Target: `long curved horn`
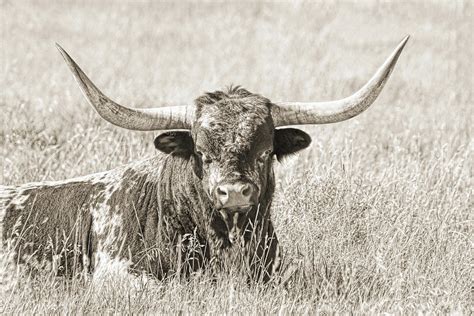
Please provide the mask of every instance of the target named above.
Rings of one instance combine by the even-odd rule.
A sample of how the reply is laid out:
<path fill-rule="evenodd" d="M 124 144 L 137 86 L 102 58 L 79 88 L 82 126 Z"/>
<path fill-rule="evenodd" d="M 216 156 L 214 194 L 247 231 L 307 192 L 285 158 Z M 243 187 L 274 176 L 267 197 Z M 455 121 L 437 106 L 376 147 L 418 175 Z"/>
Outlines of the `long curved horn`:
<path fill-rule="evenodd" d="M 272 115 L 275 126 L 297 125 L 308 124 L 322 124 L 340 122 L 351 118 L 359 114 L 368 108 L 376 99 L 390 75 L 397 61 L 400 54 L 408 40 L 410 36 L 406 36 L 375 74 L 359 91 L 348 97 L 340 100 L 325 102 L 286 102 L 274 103 L 272 110 Z"/>
<path fill-rule="evenodd" d="M 194 110 L 192 106 L 176 106 L 162 107 L 142 109 L 125 107 L 115 102 L 102 93 L 85 74 L 75 62 L 61 46 L 57 44 L 55 44 L 73 74 L 76 81 L 79 85 L 82 92 L 88 101 L 96 110 L 101 117 L 107 121 L 113 124 L 126 129 L 145 131 L 157 130 L 180 129 L 190 129 L 193 120 Z"/>

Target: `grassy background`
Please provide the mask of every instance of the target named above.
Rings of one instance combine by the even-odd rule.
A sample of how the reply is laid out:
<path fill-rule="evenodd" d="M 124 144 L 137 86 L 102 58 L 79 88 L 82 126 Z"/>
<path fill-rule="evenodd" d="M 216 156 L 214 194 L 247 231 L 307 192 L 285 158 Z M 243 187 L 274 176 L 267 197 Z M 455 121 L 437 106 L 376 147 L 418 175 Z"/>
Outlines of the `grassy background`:
<path fill-rule="evenodd" d="M 238 278 L 223 274 L 214 283 L 205 275 L 188 281 L 172 280 L 161 283 L 117 277 L 99 282 L 59 279 L 49 276 L 15 278 L 14 267 L 2 264 L 0 311 L 16 313 L 161 312 L 239 312 L 294 313 L 320 311 L 393 312 L 434 311 L 439 313 L 472 310 L 473 251 L 472 202 L 473 10 L 470 1 L 401 1 L 390 3 L 375 1 L 332 3 L 147 3 L 140 1 L 88 1 L 64 3 L 45 1 L 2 1 L 1 6 L 1 92 L 0 111 L 1 184 L 17 184 L 30 181 L 57 180 L 104 170 L 154 153 L 152 142 L 155 134 L 121 130 L 102 121 L 85 101 L 53 43 L 60 42 L 105 93 L 124 104 L 141 107 L 188 103 L 205 91 L 216 90 L 233 83 L 275 100 L 326 100 L 344 97 L 361 87 L 406 34 L 412 35 L 387 86 L 373 107 L 355 119 L 335 125 L 301 127 L 314 138 L 310 149 L 274 167 L 278 179 L 273 214 L 279 238 L 296 271 L 287 286 L 248 286 Z"/>

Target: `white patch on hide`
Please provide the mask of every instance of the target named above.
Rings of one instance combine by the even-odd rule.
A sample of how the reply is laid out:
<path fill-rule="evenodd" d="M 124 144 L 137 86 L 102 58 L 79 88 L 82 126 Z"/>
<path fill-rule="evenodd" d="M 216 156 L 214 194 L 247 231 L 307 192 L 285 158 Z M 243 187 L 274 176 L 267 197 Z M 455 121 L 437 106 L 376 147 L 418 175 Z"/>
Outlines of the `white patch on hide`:
<path fill-rule="evenodd" d="M 112 182 L 107 183 L 106 186 L 105 191 L 101 192 L 95 199 L 104 200 L 99 204 L 91 205 L 90 213 L 92 214 L 93 220 L 93 226 L 92 228 L 98 238 L 97 251 L 109 251 L 113 252 L 114 244 L 118 242 L 116 237 L 120 236 L 123 224 L 121 214 L 113 213 L 110 205 L 109 205 L 112 195 L 121 188 L 122 183 L 121 179 L 112 179 L 108 178 L 107 180 Z"/>
<path fill-rule="evenodd" d="M 132 263 L 130 261 L 122 258 L 113 258 L 107 253 L 99 251 L 94 254 L 95 258 L 95 264 L 93 278 L 96 279 L 100 279 L 105 277 L 116 276 L 124 276 L 128 275 L 128 269 Z"/>
<path fill-rule="evenodd" d="M 148 283 L 156 280 L 150 280 L 146 274 L 137 275 L 129 273 L 128 269 L 131 265 L 131 261 L 118 258 L 112 258 L 107 254 L 99 251 L 96 255 L 96 267 L 91 279 L 95 291 L 109 296 L 111 292 L 114 296 L 113 292 L 128 293 L 132 296 L 136 295 L 136 290 L 143 294 L 143 289 L 145 289 Z"/>
<path fill-rule="evenodd" d="M 123 212 L 133 208 L 133 205 L 110 205 L 110 200 L 114 193 L 122 189 L 134 187 L 133 180 L 125 175 L 126 171 L 131 171 L 139 177 L 146 174 L 150 181 L 157 181 L 162 169 L 161 159 L 152 158 L 144 161 L 139 161 L 128 165 L 123 168 L 107 174 L 102 180 L 106 186 L 105 191 L 100 192 L 94 199 L 102 200 L 102 202 L 91 206 L 90 212 L 93 218 L 93 225 L 92 229 L 98 238 L 97 251 L 111 256 L 120 253 L 124 254 L 125 250 L 120 248 L 122 248 L 122 244 L 127 236 L 127 232 L 123 230 Z M 121 194 L 129 194 L 125 189 Z"/>

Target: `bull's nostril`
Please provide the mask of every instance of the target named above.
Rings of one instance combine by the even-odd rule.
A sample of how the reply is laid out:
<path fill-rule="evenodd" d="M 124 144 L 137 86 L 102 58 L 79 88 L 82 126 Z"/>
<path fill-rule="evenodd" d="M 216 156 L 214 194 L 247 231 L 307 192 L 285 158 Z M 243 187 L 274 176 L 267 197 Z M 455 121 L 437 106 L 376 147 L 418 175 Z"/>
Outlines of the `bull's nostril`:
<path fill-rule="evenodd" d="M 247 184 L 245 185 L 243 186 L 245 187 L 243 187 L 241 192 L 243 196 L 249 196 L 252 192 L 251 186 Z"/>
<path fill-rule="evenodd" d="M 227 196 L 227 190 L 224 189 L 220 187 L 217 187 L 216 191 L 219 196 Z"/>

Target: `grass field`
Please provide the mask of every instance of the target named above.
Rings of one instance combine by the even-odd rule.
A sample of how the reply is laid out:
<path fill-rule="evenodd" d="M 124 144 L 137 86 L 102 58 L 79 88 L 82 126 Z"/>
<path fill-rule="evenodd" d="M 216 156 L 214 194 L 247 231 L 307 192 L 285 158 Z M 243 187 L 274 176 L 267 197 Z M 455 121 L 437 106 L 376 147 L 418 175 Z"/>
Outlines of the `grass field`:
<path fill-rule="evenodd" d="M 473 310 L 473 203 L 472 196 L 473 22 L 471 1 L 399 1 L 391 3 L 369 1 L 334 3 L 172 3 L 118 2 L 109 0 L 64 3 L 45 1 L 1 1 L 0 147 L 2 152 L 0 184 L 18 184 L 31 181 L 58 180 L 105 170 L 155 153 L 152 142 L 156 133 L 121 130 L 102 121 L 85 101 L 53 43 L 61 43 L 104 92 L 123 104 L 141 107 L 189 103 L 200 94 L 236 84 L 274 100 L 326 100 L 345 97 L 363 85 L 407 33 L 412 36 L 381 96 L 367 112 L 349 121 L 334 125 L 301 127 L 313 137 L 311 148 L 275 167 L 277 188 L 272 214 L 282 246 L 296 271 L 287 284 L 250 285 L 231 275 L 220 275 L 216 281 L 205 275 L 188 280 L 145 281 L 129 277 L 116 277 L 99 281 L 68 280 L 47 275 L 27 277 L 1 259 L 0 313 L 196 313 L 306 313 L 346 312 L 367 313 L 461 312 L 467 314 Z"/>

